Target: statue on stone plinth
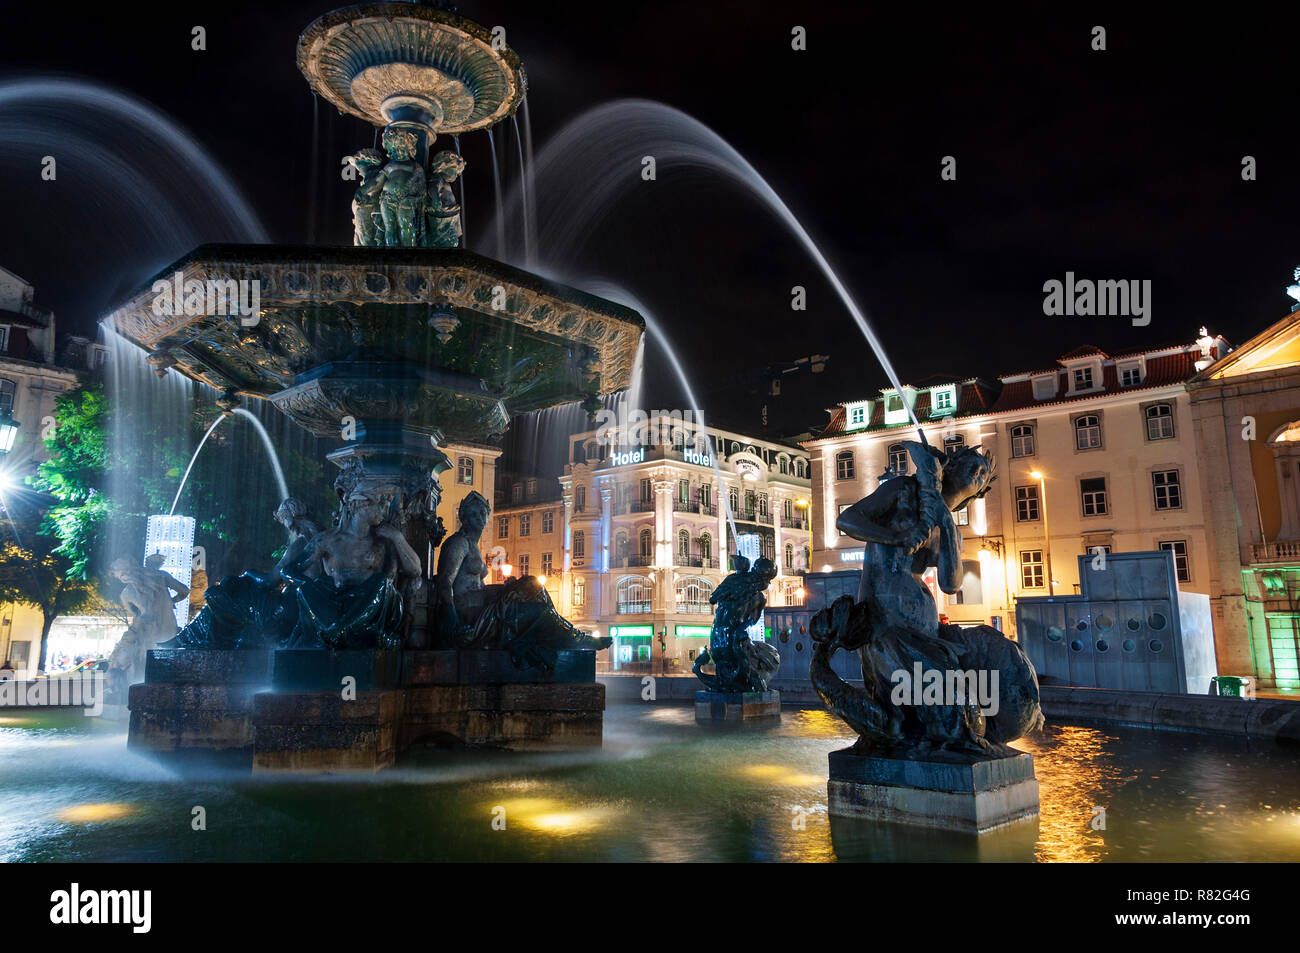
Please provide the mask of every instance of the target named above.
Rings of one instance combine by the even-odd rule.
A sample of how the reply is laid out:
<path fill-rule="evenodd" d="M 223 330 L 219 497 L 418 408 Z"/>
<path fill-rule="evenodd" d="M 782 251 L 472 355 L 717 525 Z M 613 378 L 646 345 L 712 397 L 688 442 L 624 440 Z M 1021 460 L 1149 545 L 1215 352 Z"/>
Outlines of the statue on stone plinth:
<path fill-rule="evenodd" d="M 381 214 L 381 197 L 385 182 L 384 166 L 386 158 L 380 150 L 366 147 L 348 158 L 360 179 L 352 204 L 354 228 L 354 246 L 375 246 L 385 244 Z"/>
<path fill-rule="evenodd" d="M 917 474 L 892 478 L 839 516 L 836 528 L 865 543 L 863 569 L 857 601 L 845 595 L 812 617 L 810 631 L 814 644 L 810 675 L 823 702 L 859 733 L 858 750 L 881 750 L 904 758 L 937 749 L 961 750 L 1000 757 L 1000 746 L 1042 725 L 1037 678 L 1031 664 L 1019 646 L 988 625 L 968 627 L 939 623 L 936 603 L 922 576 L 934 568 L 939 586 L 946 593 L 958 593 L 962 586 L 961 535 L 952 514 L 987 493 L 993 480 L 993 461 L 976 447 L 941 452 L 921 442 L 905 442 Z M 865 687 L 849 685 L 832 670 L 829 660 L 838 649 L 859 652 Z M 959 682 L 964 690 L 953 697 L 926 695 L 919 704 L 920 688 L 911 683 L 924 674 L 927 684 Z M 993 698 L 979 699 L 967 672 L 992 690 Z"/>
<path fill-rule="evenodd" d="M 390 160 L 383 170 L 383 180 L 380 198 L 380 208 L 384 231 L 384 243 L 388 246 L 416 247 L 422 244 L 426 195 L 426 178 L 424 170 L 416 159 L 417 145 L 416 135 L 409 130 L 390 125 L 384 130 L 382 142 Z"/>
<path fill-rule="evenodd" d="M 461 207 L 451 184 L 465 171 L 466 163 L 462 156 L 453 151 L 445 150 L 435 155 L 430 164 L 428 186 L 426 244 L 433 247 L 458 247 L 462 236 Z"/>
<path fill-rule="evenodd" d="M 491 506 L 482 494 L 472 490 L 461 502 L 458 508 L 459 527 L 440 547 L 434 585 L 435 591 L 438 647 L 449 648 L 469 641 L 473 630 L 461 620 L 462 611 L 472 611 L 482 606 L 483 579 L 489 571 L 479 548 L 479 542 L 491 512 Z"/>
<path fill-rule="evenodd" d="M 766 557 L 757 559 L 751 568 L 748 558 L 738 554 L 734 558 L 735 570 L 711 593 L 710 602 L 716 606 L 709 647 L 701 652 L 693 664 L 693 672 L 710 691 L 727 693 L 744 692 L 765 692 L 780 663 L 779 653 L 765 642 L 756 642 L 749 637 L 748 629 L 759 621 L 766 606 L 765 590 L 778 573 L 774 563 Z M 714 664 L 715 674 L 703 673 L 702 665 Z"/>
<path fill-rule="evenodd" d="M 271 572 L 264 574 L 247 571 L 237 576 L 228 576 L 205 591 L 205 605 L 188 625 L 173 639 L 159 644 L 158 648 L 257 649 L 272 648 L 285 643 L 290 638 L 298 618 L 297 590 L 303 567 L 310 556 L 312 540 L 318 535 L 318 527 L 309 519 L 306 505 L 295 498 L 285 498 L 277 508 L 273 517 L 290 532 L 291 540 Z"/>
<path fill-rule="evenodd" d="M 124 558 L 115 559 L 110 568 L 111 574 L 125 584 L 118 598 L 131 617 L 130 625 L 109 657 L 109 689 L 116 695 L 124 697 L 126 688 L 143 678 L 146 652 L 178 632 L 173 604 L 189 597 L 189 587 L 160 569 L 165 559 L 161 554 L 152 554 L 146 558 L 144 567 Z"/>

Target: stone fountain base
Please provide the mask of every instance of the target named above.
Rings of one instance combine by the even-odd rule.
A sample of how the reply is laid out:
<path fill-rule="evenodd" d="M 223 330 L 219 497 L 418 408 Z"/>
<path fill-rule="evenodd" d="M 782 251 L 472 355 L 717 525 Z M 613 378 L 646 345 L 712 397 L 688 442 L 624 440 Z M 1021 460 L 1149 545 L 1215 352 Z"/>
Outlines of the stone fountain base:
<path fill-rule="evenodd" d="M 702 690 L 695 693 L 695 718 L 697 723 L 711 725 L 768 725 L 779 723 L 781 716 L 780 692 L 772 690 L 761 692 L 721 692 Z"/>
<path fill-rule="evenodd" d="M 391 766 L 407 748 L 428 743 L 494 747 L 515 750 L 562 750 L 601 746 L 606 689 L 595 681 L 594 651 L 561 652 L 553 673 L 515 669 L 507 653 L 490 651 L 360 651 L 288 650 L 260 652 L 181 649 L 150 651 L 144 683 L 131 686 L 129 747 L 174 761 L 215 761 L 250 766 L 256 773 L 374 771 Z"/>
<path fill-rule="evenodd" d="M 923 759 L 907 759 L 865 754 L 850 748 L 829 753 L 828 813 L 833 816 L 878 820 L 971 834 L 981 834 L 1039 814 L 1039 787 L 1034 775 L 1032 755 L 1007 748 L 1007 756 L 988 759 L 955 752 L 935 752 Z"/>

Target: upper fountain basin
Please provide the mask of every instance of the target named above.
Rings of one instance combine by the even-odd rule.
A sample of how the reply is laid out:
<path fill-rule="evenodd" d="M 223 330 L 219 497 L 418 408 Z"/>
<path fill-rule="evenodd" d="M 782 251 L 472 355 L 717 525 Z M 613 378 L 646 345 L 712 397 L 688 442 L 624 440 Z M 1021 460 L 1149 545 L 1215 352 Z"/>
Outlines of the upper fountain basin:
<path fill-rule="evenodd" d="M 337 436 L 342 415 L 370 421 L 387 420 L 452 439 L 476 440 L 505 429 L 510 416 L 628 387 L 644 322 L 634 310 L 461 249 L 224 245 L 204 245 L 163 270 L 107 317 L 117 331 L 150 353 L 150 361 L 225 392 L 267 399 L 312 433 Z M 231 289 L 238 282 L 257 282 L 258 313 L 243 317 L 222 295 L 191 293 L 202 286 Z M 185 290 L 184 300 L 170 306 L 177 283 Z"/>
<path fill-rule="evenodd" d="M 526 92 L 526 77 L 517 55 L 487 29 L 452 12 L 406 2 L 383 2 L 354 5 L 325 14 L 308 26 L 299 39 L 296 62 L 312 89 L 340 110 L 382 127 L 395 119 L 417 117 L 421 123 L 449 136 L 486 128 L 513 114 Z"/>

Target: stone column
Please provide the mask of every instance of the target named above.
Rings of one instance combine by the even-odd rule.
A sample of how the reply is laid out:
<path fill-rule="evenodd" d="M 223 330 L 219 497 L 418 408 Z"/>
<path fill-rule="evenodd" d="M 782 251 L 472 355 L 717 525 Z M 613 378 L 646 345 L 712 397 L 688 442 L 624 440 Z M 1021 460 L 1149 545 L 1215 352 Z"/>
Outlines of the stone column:
<path fill-rule="evenodd" d="M 663 478 L 662 474 L 657 474 L 653 483 L 655 506 L 655 566 L 670 567 L 676 563 L 672 548 L 673 540 L 672 480 Z"/>

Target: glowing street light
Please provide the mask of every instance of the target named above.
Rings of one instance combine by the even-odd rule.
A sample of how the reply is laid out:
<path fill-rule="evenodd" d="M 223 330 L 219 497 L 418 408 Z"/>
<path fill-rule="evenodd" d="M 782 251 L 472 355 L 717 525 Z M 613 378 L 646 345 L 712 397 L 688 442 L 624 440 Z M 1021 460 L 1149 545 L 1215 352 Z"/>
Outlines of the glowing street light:
<path fill-rule="evenodd" d="M 508 563 L 503 563 L 500 567 L 501 573 L 503 578 L 509 578 L 513 573 L 514 567 Z"/>
<path fill-rule="evenodd" d="M 0 454 L 7 454 L 13 447 L 20 424 L 13 418 L 11 409 L 0 410 Z"/>
<path fill-rule="evenodd" d="M 547 576 L 543 574 L 538 576 L 537 580 L 540 585 L 545 586 L 547 580 Z"/>

